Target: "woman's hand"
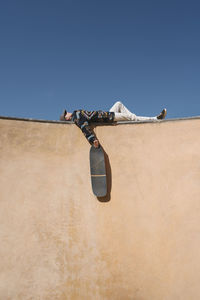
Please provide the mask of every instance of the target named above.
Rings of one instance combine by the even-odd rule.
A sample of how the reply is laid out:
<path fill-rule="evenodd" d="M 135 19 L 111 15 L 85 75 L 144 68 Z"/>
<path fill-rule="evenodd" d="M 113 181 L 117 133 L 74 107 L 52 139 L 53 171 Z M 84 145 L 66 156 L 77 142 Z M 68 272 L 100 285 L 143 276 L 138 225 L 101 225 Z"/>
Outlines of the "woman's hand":
<path fill-rule="evenodd" d="M 100 145 L 98 140 L 96 138 L 93 143 L 93 146 L 96 148 L 98 148 Z"/>

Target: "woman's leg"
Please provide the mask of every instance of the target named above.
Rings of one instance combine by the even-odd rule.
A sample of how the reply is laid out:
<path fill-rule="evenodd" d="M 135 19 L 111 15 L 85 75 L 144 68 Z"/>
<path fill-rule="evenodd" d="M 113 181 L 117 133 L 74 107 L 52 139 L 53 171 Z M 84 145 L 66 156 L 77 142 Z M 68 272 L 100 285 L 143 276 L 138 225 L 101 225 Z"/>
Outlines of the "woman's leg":
<path fill-rule="evenodd" d="M 111 107 L 110 112 L 115 112 L 115 121 L 122 121 L 126 120 L 139 121 L 153 120 L 157 120 L 157 117 L 149 117 L 137 116 L 129 111 L 122 103 L 118 101 Z"/>
<path fill-rule="evenodd" d="M 116 112 L 120 113 L 121 111 L 121 102 L 117 101 L 119 102 L 117 102 L 111 107 L 109 111 L 112 112 Z"/>

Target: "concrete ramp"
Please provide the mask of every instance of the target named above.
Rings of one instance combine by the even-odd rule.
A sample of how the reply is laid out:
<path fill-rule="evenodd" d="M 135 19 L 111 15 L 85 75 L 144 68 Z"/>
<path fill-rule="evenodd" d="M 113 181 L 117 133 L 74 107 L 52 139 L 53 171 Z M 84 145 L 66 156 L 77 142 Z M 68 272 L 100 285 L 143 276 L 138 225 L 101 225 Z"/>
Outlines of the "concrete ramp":
<path fill-rule="evenodd" d="M 200 124 L 200 119 L 194 119 L 171 121 L 164 121 L 157 123 L 108 125 L 96 127 L 95 131 L 107 154 L 110 167 L 110 196 L 106 199 L 97 199 L 92 192 L 90 179 L 89 154 L 90 146 L 78 128 L 73 124 L 6 119 L 1 118 L 0 123 L 0 289 L 0 299 L 5 300 L 172 300 L 200 300 Z"/>

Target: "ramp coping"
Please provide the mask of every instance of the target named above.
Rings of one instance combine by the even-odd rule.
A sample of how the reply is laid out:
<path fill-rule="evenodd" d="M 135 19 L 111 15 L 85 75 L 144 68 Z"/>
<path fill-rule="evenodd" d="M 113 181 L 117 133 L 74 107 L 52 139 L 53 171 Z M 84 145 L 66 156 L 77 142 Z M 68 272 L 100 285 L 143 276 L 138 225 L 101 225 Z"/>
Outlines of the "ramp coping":
<path fill-rule="evenodd" d="M 154 123 L 158 123 L 169 122 L 191 120 L 200 119 L 200 116 L 194 116 L 192 117 L 175 118 L 160 120 L 156 121 L 158 120 L 138 121 L 122 121 L 110 123 L 93 123 L 93 124 L 101 126 L 102 125 L 116 125 L 131 124 L 135 124 Z M 0 119 L 9 120 L 23 121 L 30 122 L 48 123 L 59 124 L 64 124 L 62 125 L 70 124 L 74 124 L 74 122 L 70 121 L 51 120 L 47 120 L 28 118 L 11 117 L 5 116 L 0 116 Z"/>

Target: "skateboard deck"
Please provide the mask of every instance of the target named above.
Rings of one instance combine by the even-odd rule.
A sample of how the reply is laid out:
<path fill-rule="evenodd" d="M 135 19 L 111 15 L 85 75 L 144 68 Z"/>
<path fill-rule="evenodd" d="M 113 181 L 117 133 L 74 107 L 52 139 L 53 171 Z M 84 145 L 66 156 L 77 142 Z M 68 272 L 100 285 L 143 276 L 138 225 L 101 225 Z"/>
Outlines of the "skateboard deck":
<path fill-rule="evenodd" d="M 105 165 L 104 152 L 101 146 L 98 148 L 93 147 L 95 146 L 91 146 L 90 153 L 90 163 L 91 179 L 92 189 L 94 194 L 98 197 L 102 197 L 106 196 L 107 192 L 107 185 L 106 170 Z"/>

